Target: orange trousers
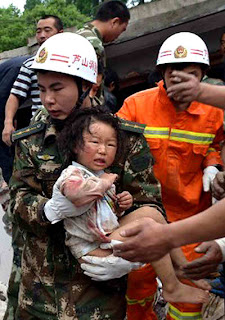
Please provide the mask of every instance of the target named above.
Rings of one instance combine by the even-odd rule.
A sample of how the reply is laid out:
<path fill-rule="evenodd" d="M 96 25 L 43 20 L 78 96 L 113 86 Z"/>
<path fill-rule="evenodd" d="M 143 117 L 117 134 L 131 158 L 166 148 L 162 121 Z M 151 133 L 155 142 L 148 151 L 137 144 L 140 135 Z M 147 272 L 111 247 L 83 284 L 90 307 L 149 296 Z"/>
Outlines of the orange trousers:
<path fill-rule="evenodd" d="M 166 320 L 171 320 L 186 319 L 193 320 L 201 320 L 202 318 L 201 314 L 202 304 L 181 303 L 169 303 L 169 307 Z M 197 243 L 193 244 L 187 245 L 181 248 L 185 256 L 188 261 L 192 261 L 202 256 L 203 254 L 196 253 L 194 250 L 199 244 L 200 243 Z M 187 284 L 191 285 L 190 283 Z"/>
<path fill-rule="evenodd" d="M 132 271 L 128 276 L 128 281 L 126 297 L 127 303 L 127 320 L 157 320 L 157 317 L 153 310 L 154 300 L 157 287 L 156 274 L 149 263 L 142 268 Z M 167 320 L 173 320 L 184 319 L 188 318 L 190 320 L 202 320 L 201 313 L 202 304 L 177 303 L 169 304 L 169 308 L 167 316 Z M 183 247 L 182 249 L 188 261 L 191 261 L 203 255 L 201 254 L 195 253 L 194 248 L 199 244 L 193 244 Z"/>
<path fill-rule="evenodd" d="M 157 288 L 156 274 L 150 264 L 148 264 L 143 267 L 137 270 L 132 271 L 128 276 L 128 280 L 126 297 L 127 303 L 127 320 L 157 320 L 157 317 L 153 310 L 154 299 Z"/>

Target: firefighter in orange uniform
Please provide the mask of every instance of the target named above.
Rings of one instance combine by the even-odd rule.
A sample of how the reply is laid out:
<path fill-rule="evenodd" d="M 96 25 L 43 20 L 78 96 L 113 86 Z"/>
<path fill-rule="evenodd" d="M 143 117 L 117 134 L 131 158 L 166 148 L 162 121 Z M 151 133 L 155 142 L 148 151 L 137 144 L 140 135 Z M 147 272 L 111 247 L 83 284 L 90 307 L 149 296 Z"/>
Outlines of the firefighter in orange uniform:
<path fill-rule="evenodd" d="M 196 214 L 211 206 L 211 200 L 210 185 L 216 174 L 222 167 L 222 162 L 220 156 L 220 145 L 224 139 L 223 130 L 223 111 L 198 102 L 186 103 L 180 103 L 168 97 L 166 89 L 170 87 L 173 83 L 170 77 L 173 70 L 180 70 L 194 75 L 201 81 L 209 64 L 208 51 L 206 45 L 200 37 L 192 33 L 183 32 L 172 35 L 164 41 L 159 51 L 157 65 L 163 76 L 163 80 L 159 82 L 158 87 L 137 93 L 127 98 L 118 113 L 118 117 L 145 124 L 144 134 L 149 144 L 152 153 L 155 159 L 154 172 L 162 186 L 162 196 L 167 215 L 168 221 L 177 221 Z M 201 320 L 201 304 L 186 304 L 169 304 L 167 319 L 180 319 Z M 190 262 L 200 256 L 193 250 L 198 244 L 182 247 L 186 257 Z M 135 289 L 135 272 L 132 272 L 129 280 L 131 286 Z M 145 281 L 145 276 L 143 271 L 143 281 Z M 136 307 L 141 308 L 137 302 Z M 130 292 L 128 290 L 128 302 Z M 138 295 L 135 300 L 138 301 Z"/>

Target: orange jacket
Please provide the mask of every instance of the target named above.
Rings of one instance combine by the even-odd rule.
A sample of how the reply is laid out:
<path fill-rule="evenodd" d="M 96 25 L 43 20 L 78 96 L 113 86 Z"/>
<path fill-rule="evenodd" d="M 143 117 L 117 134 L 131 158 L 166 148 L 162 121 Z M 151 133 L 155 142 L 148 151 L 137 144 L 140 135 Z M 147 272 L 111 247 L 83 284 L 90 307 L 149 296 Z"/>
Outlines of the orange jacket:
<path fill-rule="evenodd" d="M 152 153 L 155 159 L 154 172 L 161 183 L 163 203 L 166 209 L 168 220 L 173 221 L 180 220 L 195 214 L 205 209 L 211 205 L 211 194 L 203 192 L 202 178 L 203 174 L 203 169 L 210 165 L 222 164 L 219 152 L 220 148 L 219 143 L 224 140 L 223 129 L 223 111 L 207 105 L 196 102 L 192 102 L 187 110 L 179 112 L 176 111 L 163 86 L 163 81 L 161 81 L 158 87 L 137 93 L 127 98 L 118 113 L 119 117 L 132 121 L 138 122 L 146 125 L 144 134 L 149 144 Z"/>

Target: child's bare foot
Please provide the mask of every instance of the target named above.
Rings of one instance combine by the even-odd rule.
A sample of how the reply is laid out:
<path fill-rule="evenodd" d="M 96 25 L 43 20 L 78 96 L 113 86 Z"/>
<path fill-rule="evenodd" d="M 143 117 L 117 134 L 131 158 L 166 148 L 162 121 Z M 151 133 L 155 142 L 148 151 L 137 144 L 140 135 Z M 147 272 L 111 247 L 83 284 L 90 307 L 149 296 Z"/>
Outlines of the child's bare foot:
<path fill-rule="evenodd" d="M 184 302 L 191 303 L 203 303 L 207 302 L 209 297 L 209 293 L 208 291 L 192 287 L 181 283 L 182 282 L 177 282 L 177 285 L 173 287 L 173 290 L 168 290 L 164 288 L 163 289 L 163 296 L 166 301 L 171 302 Z"/>

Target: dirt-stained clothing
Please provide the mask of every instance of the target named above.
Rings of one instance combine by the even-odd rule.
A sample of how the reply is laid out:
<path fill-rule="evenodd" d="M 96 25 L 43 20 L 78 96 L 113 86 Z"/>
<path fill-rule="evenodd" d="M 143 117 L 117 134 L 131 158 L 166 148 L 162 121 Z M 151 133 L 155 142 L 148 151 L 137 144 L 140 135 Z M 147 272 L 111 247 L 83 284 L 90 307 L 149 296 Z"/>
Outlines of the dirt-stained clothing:
<path fill-rule="evenodd" d="M 13 220 L 18 224 L 25 238 L 25 245 L 23 250 L 22 267 L 22 278 L 20 288 L 18 305 L 15 319 L 48 319 L 53 320 L 64 319 L 68 320 L 72 319 L 87 320 L 91 319 L 124 320 L 126 306 L 125 299 L 126 282 L 124 278 L 103 282 L 95 282 L 84 275 L 78 263 L 65 245 L 65 233 L 62 222 L 52 225 L 43 218 L 43 207 L 52 194 L 52 187 L 63 169 L 64 160 L 57 147 L 56 139 L 57 133 L 46 112 L 42 109 L 34 119 L 35 123 L 27 129 L 14 134 L 14 138 L 18 139 L 16 150 L 14 171 L 10 185 L 11 189 L 11 204 Z M 124 158 L 111 170 L 120 176 L 118 183 L 118 190 L 128 190 L 134 197 L 135 208 L 147 204 L 155 207 L 162 211 L 160 185 L 152 173 L 153 159 L 149 152 L 149 148 L 142 134 L 142 128 L 128 122 L 124 122 L 123 126 L 126 130 L 127 145 L 124 151 Z"/>

